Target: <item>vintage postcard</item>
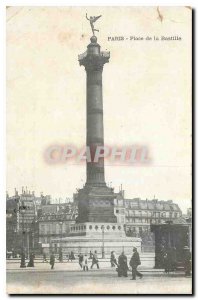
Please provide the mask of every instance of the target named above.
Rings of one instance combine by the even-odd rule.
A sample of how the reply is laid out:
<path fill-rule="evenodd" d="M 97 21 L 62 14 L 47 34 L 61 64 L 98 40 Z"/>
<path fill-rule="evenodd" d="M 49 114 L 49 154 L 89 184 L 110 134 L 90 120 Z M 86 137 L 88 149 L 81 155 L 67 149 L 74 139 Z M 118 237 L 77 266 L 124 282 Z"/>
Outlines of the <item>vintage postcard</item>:
<path fill-rule="evenodd" d="M 163 6 L 135 7 L 50 7 L 8 6 L 7 11 L 7 181 L 6 208 L 6 241 L 7 294 L 192 294 L 192 168 L 191 164 L 192 138 L 192 8 L 187 6 L 169 7 Z"/>

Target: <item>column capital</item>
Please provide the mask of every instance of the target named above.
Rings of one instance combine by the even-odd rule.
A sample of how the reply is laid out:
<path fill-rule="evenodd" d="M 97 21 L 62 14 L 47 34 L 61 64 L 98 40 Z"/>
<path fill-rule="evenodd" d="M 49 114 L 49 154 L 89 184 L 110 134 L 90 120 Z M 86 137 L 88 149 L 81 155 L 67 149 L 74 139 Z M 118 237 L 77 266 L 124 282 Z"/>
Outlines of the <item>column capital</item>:
<path fill-rule="evenodd" d="M 85 66 L 86 71 L 101 71 L 103 70 L 103 66 L 104 64 L 109 62 L 110 54 L 110 52 L 104 51 L 100 51 L 100 46 L 97 42 L 97 40 L 94 36 L 91 38 L 91 42 L 87 47 L 87 51 L 82 54 L 81 54 L 78 56 L 79 64 Z"/>
<path fill-rule="evenodd" d="M 79 59 L 79 64 L 84 66 L 87 72 L 88 71 L 102 71 L 103 69 L 104 64 L 109 62 L 110 54 L 108 55 L 106 54 L 105 56 L 102 51 L 100 54 L 101 55 L 92 55 L 88 54 L 81 59 Z"/>

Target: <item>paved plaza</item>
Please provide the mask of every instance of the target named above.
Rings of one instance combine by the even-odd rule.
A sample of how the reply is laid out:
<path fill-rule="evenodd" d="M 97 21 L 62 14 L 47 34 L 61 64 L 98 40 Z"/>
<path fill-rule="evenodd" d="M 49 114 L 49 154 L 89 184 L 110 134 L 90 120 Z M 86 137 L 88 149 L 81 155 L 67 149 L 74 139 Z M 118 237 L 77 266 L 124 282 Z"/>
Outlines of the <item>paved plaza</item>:
<path fill-rule="evenodd" d="M 185 278 L 183 272 L 175 272 L 167 275 L 161 270 L 139 268 L 144 276 L 142 279 L 138 279 L 135 281 L 130 280 L 131 276 L 131 272 L 128 272 L 128 278 L 118 277 L 115 268 L 110 268 L 110 261 L 104 261 L 100 263 L 100 270 L 92 269 L 87 272 L 83 272 L 80 268 L 77 261 L 73 262 L 55 263 L 55 270 L 51 270 L 49 263 L 42 263 L 42 261 L 35 261 L 35 268 L 30 268 L 20 269 L 20 261 L 7 261 L 7 292 L 11 294 L 48 294 L 94 294 L 98 293 L 105 294 L 156 294 L 160 293 L 177 294 L 191 294 L 191 278 Z"/>

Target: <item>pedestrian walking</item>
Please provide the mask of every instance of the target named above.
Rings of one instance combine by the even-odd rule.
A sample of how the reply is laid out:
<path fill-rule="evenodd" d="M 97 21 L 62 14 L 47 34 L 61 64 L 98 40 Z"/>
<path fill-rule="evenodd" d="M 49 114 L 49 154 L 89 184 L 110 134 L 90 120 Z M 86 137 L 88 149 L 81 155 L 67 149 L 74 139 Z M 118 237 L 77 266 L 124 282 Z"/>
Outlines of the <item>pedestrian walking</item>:
<path fill-rule="evenodd" d="M 71 253 L 69 253 L 68 256 L 68 261 L 67 259 L 68 262 L 73 260 L 71 258 Z"/>
<path fill-rule="evenodd" d="M 32 254 L 31 252 L 30 257 L 27 267 L 34 267 L 34 262 L 35 256 L 33 252 Z"/>
<path fill-rule="evenodd" d="M 165 257 L 164 256 L 164 261 L 165 273 L 169 274 L 170 270 L 171 272 L 172 259 L 172 255 L 170 247 L 169 246 L 166 250 Z"/>
<path fill-rule="evenodd" d="M 159 267 L 160 268 L 165 268 L 165 259 L 166 253 L 164 245 L 161 245 L 159 251 L 159 253 L 156 258 L 157 264 Z"/>
<path fill-rule="evenodd" d="M 51 269 L 54 269 L 55 261 L 55 257 L 52 251 L 52 254 L 50 256 L 50 261 Z"/>
<path fill-rule="evenodd" d="M 99 262 L 97 254 L 97 251 L 95 251 L 93 255 L 91 268 L 91 270 L 96 263 L 97 269 L 99 269 Z"/>
<path fill-rule="evenodd" d="M 47 260 L 46 253 L 43 253 L 43 262 L 47 262 Z"/>
<path fill-rule="evenodd" d="M 82 269 L 83 266 L 82 264 L 83 262 L 84 257 L 83 256 L 80 252 L 79 257 L 79 264 Z"/>
<path fill-rule="evenodd" d="M 177 266 L 177 252 L 176 247 L 172 247 L 171 250 L 171 270 L 174 271 L 176 270 Z"/>
<path fill-rule="evenodd" d="M 184 249 L 184 262 L 185 276 L 191 276 L 191 268 L 192 270 L 191 263 L 191 255 L 190 250 L 188 246 L 185 246 Z"/>
<path fill-rule="evenodd" d="M 110 261 L 111 263 L 111 267 L 113 267 L 117 266 L 118 267 L 116 256 L 114 251 L 111 251 Z"/>
<path fill-rule="evenodd" d="M 88 271 L 88 259 L 86 254 L 83 258 L 82 265 L 83 271 Z"/>
<path fill-rule="evenodd" d="M 137 269 L 137 268 L 141 263 L 140 259 L 139 254 L 136 247 L 134 247 L 133 250 L 133 254 L 131 258 L 130 263 L 129 263 L 132 268 L 132 276 L 131 280 L 136 280 L 136 276 L 139 276 L 141 279 L 143 276 Z"/>
<path fill-rule="evenodd" d="M 59 250 L 59 262 L 63 262 L 63 255 L 61 247 Z"/>
<path fill-rule="evenodd" d="M 118 277 L 125 276 L 123 277 L 128 277 L 128 269 L 127 258 L 123 251 L 121 255 L 119 256 L 118 261 L 118 268 L 116 270 L 118 273 Z"/>
<path fill-rule="evenodd" d="M 75 260 L 74 252 L 72 250 L 71 253 L 71 261 Z"/>
<path fill-rule="evenodd" d="M 26 267 L 26 261 L 25 254 L 23 251 L 20 256 L 21 257 L 20 268 Z"/>

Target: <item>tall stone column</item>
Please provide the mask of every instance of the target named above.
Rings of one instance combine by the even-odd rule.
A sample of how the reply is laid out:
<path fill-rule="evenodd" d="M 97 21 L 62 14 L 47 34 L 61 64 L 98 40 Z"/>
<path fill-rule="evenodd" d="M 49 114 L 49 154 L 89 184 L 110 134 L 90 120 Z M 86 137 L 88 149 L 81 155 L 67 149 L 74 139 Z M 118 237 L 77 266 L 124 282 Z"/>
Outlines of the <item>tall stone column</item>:
<path fill-rule="evenodd" d="M 100 52 L 100 46 L 97 42 L 97 38 L 93 35 L 91 38 L 91 43 L 87 47 L 87 51 L 83 54 L 79 56 L 79 61 L 80 65 L 84 65 L 86 71 L 87 77 L 86 108 L 87 118 L 86 139 L 86 143 L 89 148 L 91 152 L 91 162 L 87 162 L 87 172 L 86 185 L 99 186 L 105 186 L 104 159 L 100 158 L 98 162 L 93 161 L 95 155 L 96 147 L 99 146 L 104 146 L 104 139 L 103 116 L 103 106 L 102 83 L 102 77 L 103 67 L 105 63 L 109 61 L 110 56 L 109 52 Z"/>
<path fill-rule="evenodd" d="M 91 153 L 91 162 L 87 160 L 86 167 L 86 183 L 84 188 L 79 190 L 76 196 L 78 204 L 78 216 L 77 221 L 78 223 L 87 222 L 109 222 L 113 223 L 117 221 L 116 217 L 114 214 L 114 201 L 115 195 L 113 189 L 106 186 L 105 180 L 104 163 L 104 158 L 100 158 L 98 162 L 94 162 L 95 153 L 97 146 L 104 146 L 103 110 L 102 79 L 103 65 L 109 61 L 110 53 L 100 51 L 100 46 L 97 42 L 97 38 L 94 36 L 91 37 L 91 42 L 87 47 L 87 51 L 79 56 L 79 63 L 85 67 L 87 77 L 86 92 L 86 114 L 87 119 L 86 130 L 86 144 L 89 148 Z"/>

